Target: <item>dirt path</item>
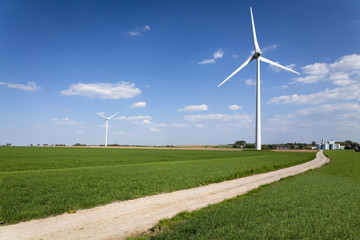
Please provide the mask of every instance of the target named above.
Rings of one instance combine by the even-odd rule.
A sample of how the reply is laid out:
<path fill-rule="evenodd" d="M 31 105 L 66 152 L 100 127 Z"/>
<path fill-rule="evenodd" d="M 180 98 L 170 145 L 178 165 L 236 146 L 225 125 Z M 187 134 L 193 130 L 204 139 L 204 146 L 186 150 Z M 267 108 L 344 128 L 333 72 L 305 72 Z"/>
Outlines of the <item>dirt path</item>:
<path fill-rule="evenodd" d="M 144 232 L 156 224 L 159 220 L 171 217 L 182 211 L 191 211 L 205 207 L 210 204 L 218 203 L 226 199 L 229 199 L 245 193 L 262 185 L 277 181 L 282 178 L 294 175 L 312 169 L 317 168 L 330 161 L 323 154 L 322 150 L 317 153 L 315 160 L 299 165 L 275 171 L 219 183 L 209 185 L 196 188 L 151 196 L 133 200 L 118 202 L 90 209 L 78 211 L 76 214 L 66 214 L 39 220 L 34 220 L 17 224 L 0 227 L 0 239 L 5 240 L 38 239 L 122 239 L 137 233 Z"/>

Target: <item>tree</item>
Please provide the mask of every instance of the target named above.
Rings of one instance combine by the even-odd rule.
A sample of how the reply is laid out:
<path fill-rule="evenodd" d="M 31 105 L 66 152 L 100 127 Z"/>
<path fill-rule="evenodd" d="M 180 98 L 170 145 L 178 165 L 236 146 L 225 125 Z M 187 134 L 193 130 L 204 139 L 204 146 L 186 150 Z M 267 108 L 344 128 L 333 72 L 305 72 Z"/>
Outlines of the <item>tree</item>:
<path fill-rule="evenodd" d="M 236 141 L 233 145 L 233 148 L 242 148 L 246 143 L 246 141 L 242 140 L 238 140 L 240 141 Z"/>
<path fill-rule="evenodd" d="M 357 145 L 359 149 L 359 143 L 351 141 L 352 140 L 347 140 L 343 142 L 340 141 L 336 143 L 338 143 L 343 146 L 345 146 L 345 149 L 355 149 Z"/>
<path fill-rule="evenodd" d="M 86 144 L 77 143 L 72 146 L 86 146 Z"/>
<path fill-rule="evenodd" d="M 255 148 L 255 144 L 251 143 L 252 144 L 248 143 L 246 144 L 245 144 L 244 148 Z"/>

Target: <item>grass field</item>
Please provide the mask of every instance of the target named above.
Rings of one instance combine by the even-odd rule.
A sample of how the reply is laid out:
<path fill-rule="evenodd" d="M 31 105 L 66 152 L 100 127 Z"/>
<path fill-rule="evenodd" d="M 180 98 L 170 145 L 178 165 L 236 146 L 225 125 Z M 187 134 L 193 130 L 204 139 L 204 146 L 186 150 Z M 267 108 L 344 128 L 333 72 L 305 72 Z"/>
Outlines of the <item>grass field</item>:
<path fill-rule="evenodd" d="M 172 219 L 161 221 L 157 227 L 160 231 L 154 236 L 144 236 L 139 239 L 360 239 L 360 154 L 353 151 L 328 151 L 324 153 L 331 158 L 331 162 L 321 168 L 296 176 L 287 178 L 275 183 L 262 187 L 247 194 L 209 207 L 192 213 L 183 212 Z"/>
<path fill-rule="evenodd" d="M 0 207 L 1 205 L 0 220 L 3 224 L 7 224 L 64 213 L 69 210 L 88 208 L 118 200 L 126 200 L 159 193 L 194 187 L 206 184 L 277 169 L 311 160 L 315 157 L 315 153 L 284 153 L 247 151 L 239 152 L 217 151 L 171 150 L 82 148 L 61 148 L 1 147 L 0 152 Z"/>

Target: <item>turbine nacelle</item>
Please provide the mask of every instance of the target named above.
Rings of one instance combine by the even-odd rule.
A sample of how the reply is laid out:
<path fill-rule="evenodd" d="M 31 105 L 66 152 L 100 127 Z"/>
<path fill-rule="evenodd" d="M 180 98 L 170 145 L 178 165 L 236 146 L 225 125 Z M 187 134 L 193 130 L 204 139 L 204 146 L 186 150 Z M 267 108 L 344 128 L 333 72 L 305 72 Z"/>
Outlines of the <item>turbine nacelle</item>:
<path fill-rule="evenodd" d="M 255 52 L 252 57 L 255 59 L 258 59 L 261 55 L 261 51 L 257 52 Z"/>

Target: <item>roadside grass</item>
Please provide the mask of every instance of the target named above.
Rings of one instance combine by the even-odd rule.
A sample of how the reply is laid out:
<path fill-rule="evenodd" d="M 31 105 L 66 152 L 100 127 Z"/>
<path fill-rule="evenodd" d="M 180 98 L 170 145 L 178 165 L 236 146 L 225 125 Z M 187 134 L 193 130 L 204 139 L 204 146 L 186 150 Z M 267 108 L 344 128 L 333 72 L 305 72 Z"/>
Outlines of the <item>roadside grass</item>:
<path fill-rule="evenodd" d="M 237 198 L 225 201 L 191 213 L 184 212 L 171 219 L 167 219 L 162 221 L 150 231 L 150 234 L 129 239 L 360 239 L 360 154 L 353 151 L 325 151 L 332 161 L 319 169 L 309 171 L 299 175 L 287 178 L 275 183 L 263 186 Z"/>
<path fill-rule="evenodd" d="M 4 148 L 0 149 L 0 223 L 9 224 L 69 212 L 73 213 L 80 209 L 89 208 L 119 200 L 127 200 L 149 195 L 189 188 L 207 184 L 241 177 L 257 173 L 270 171 L 308 161 L 315 157 L 314 153 L 239 152 L 213 151 L 178 150 L 120 149 L 84 148 L 40 148 L 20 147 Z"/>

